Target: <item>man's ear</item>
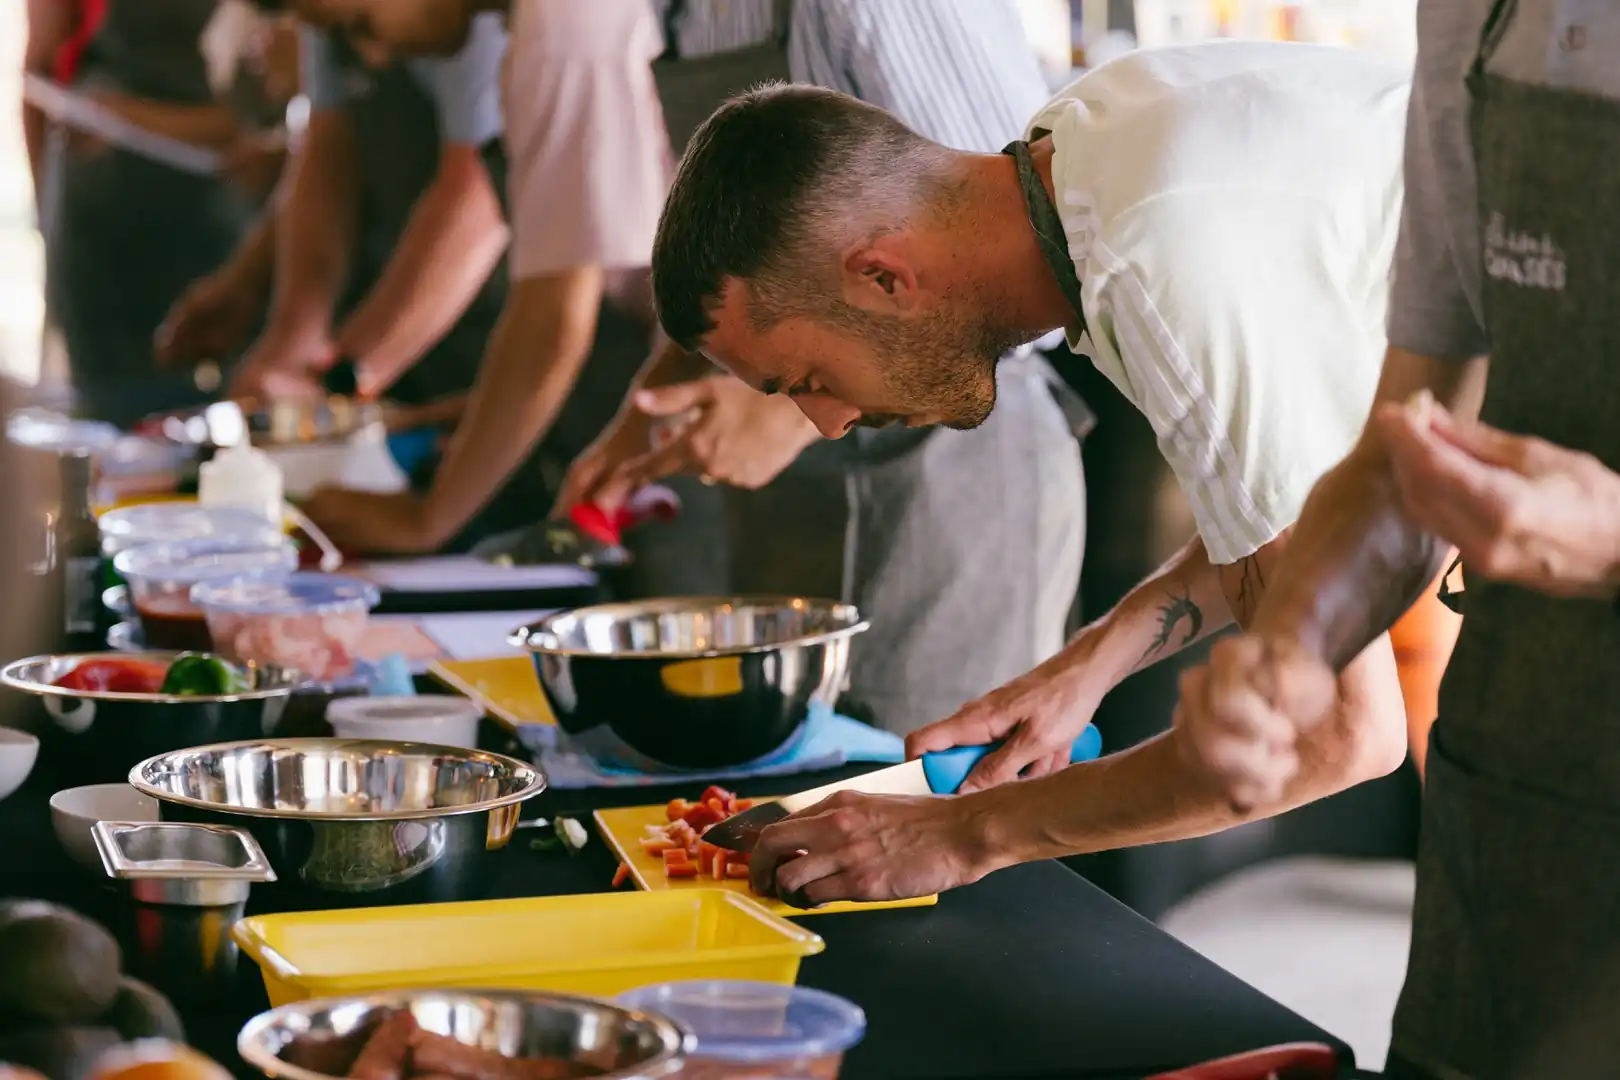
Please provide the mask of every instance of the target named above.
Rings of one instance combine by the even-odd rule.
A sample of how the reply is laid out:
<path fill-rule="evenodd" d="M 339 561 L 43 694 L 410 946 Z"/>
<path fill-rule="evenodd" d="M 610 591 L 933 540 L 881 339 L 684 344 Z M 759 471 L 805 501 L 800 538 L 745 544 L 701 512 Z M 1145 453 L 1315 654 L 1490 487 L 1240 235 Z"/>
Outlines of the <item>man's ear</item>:
<path fill-rule="evenodd" d="M 876 314 L 903 315 L 918 307 L 918 283 L 915 265 L 903 237 L 891 234 L 864 241 L 846 250 L 842 266 L 842 286 L 845 301 L 855 307 Z"/>

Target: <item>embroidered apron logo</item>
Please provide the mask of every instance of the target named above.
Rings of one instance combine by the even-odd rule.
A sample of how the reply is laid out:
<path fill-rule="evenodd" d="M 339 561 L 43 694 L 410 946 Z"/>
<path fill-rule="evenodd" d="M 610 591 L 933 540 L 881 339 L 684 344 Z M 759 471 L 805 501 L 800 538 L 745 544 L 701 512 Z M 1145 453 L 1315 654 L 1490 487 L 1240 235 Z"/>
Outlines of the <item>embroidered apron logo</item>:
<path fill-rule="evenodd" d="M 1566 282 L 1566 266 L 1564 253 L 1545 232 L 1538 237 L 1527 232 L 1510 230 L 1502 214 L 1492 213 L 1487 223 L 1484 240 L 1484 263 L 1486 272 L 1490 277 L 1525 287 L 1563 292 Z"/>

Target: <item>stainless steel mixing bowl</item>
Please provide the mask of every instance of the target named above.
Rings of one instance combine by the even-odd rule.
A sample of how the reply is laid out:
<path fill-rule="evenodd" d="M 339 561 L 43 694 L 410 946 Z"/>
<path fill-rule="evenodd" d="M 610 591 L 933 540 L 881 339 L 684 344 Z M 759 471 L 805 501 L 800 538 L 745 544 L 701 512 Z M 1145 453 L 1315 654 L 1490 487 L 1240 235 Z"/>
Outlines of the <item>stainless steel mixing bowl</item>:
<path fill-rule="evenodd" d="M 785 745 L 801 727 L 813 703 L 831 707 L 847 685 L 852 639 L 870 626 L 853 605 L 809 598 L 756 596 L 724 598 L 675 598 L 602 605 L 561 612 L 514 631 L 509 641 L 531 653 L 543 688 L 561 728 L 601 754 L 620 744 L 656 764 L 686 768 L 728 766 L 753 761 Z"/>
<path fill-rule="evenodd" d="M 403 742 L 339 739 L 286 739 L 225 743 L 166 753 L 141 762 L 129 774 L 129 783 L 159 801 L 162 820 L 243 827 L 255 836 L 278 878 L 255 889 L 250 904 L 257 911 L 478 899 L 487 894 L 494 854 L 511 840 L 523 802 L 545 790 L 545 778 L 537 769 L 513 758 L 467 749 Z"/>
<path fill-rule="evenodd" d="M 678 1073 L 693 1042 L 690 1032 L 668 1018 L 579 997 L 536 992 L 427 990 L 293 1003 L 251 1019 L 238 1036 L 238 1051 L 243 1060 L 266 1076 L 280 1080 L 318 1080 L 346 1076 L 367 1035 L 381 1019 L 399 1009 L 408 1009 L 423 1029 L 511 1057 L 558 1058 L 604 1080 L 653 1080 Z"/>
<path fill-rule="evenodd" d="M 47 733 L 48 744 L 61 742 L 74 761 L 73 776 L 86 783 L 123 781 L 132 766 L 153 755 L 185 747 L 228 740 L 263 738 L 274 734 L 291 697 L 302 678 L 298 673 L 270 665 L 240 664 L 250 689 L 234 694 L 186 696 L 79 690 L 54 685 L 55 681 L 83 662 L 108 659 L 140 661 L 166 667 L 179 653 L 152 651 L 36 656 L 18 660 L 0 669 L 0 683 L 38 698 L 55 729 Z"/>

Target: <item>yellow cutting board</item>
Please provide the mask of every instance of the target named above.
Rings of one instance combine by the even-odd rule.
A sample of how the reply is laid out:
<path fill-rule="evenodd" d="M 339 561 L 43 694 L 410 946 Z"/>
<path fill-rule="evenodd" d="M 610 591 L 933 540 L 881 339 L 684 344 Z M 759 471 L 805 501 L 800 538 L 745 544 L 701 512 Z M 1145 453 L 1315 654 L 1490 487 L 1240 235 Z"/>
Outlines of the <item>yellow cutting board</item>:
<path fill-rule="evenodd" d="M 640 842 L 649 825 L 667 824 L 666 804 L 659 805 L 597 810 L 593 815 L 601 835 L 623 862 L 629 866 L 631 879 L 642 890 L 729 889 L 754 898 L 772 912 L 780 916 L 795 917 L 842 912 L 932 906 L 938 902 L 938 895 L 932 895 L 908 900 L 873 903 L 836 902 L 811 910 L 794 908 L 779 901 L 755 896 L 746 879 L 728 879 L 721 881 L 700 875 L 694 878 L 670 879 L 664 875 L 663 859 L 647 854 Z"/>
<path fill-rule="evenodd" d="M 522 725 L 555 724 L 555 718 L 541 688 L 531 659 L 525 656 L 463 661 L 449 660 L 437 661 L 430 665 L 428 673 L 453 690 L 480 704 L 488 714 L 514 731 Z"/>

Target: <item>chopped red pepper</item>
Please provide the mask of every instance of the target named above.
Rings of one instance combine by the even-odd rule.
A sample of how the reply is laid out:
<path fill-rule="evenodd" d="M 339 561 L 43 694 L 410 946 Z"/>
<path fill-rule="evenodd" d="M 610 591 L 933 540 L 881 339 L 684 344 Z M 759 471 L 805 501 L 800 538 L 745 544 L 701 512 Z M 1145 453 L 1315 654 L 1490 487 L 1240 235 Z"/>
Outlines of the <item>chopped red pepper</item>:
<path fill-rule="evenodd" d="M 153 694 L 158 693 L 168 672 L 165 666 L 145 661 L 121 658 L 106 658 L 81 662 L 56 680 L 54 685 L 65 689 L 81 691 Z"/>
<path fill-rule="evenodd" d="M 630 868 L 628 864 L 624 863 L 620 863 L 614 875 L 612 882 L 612 888 L 616 889 L 622 886 L 628 879 L 630 875 Z"/>
<path fill-rule="evenodd" d="M 691 808 L 683 817 L 684 822 L 699 832 L 723 820 L 726 815 L 712 806 L 700 804 Z"/>
<path fill-rule="evenodd" d="M 709 803 L 711 799 L 716 800 L 723 804 L 733 801 L 737 796 L 727 790 L 718 786 L 711 785 L 704 790 L 698 801 L 704 804 Z"/>

